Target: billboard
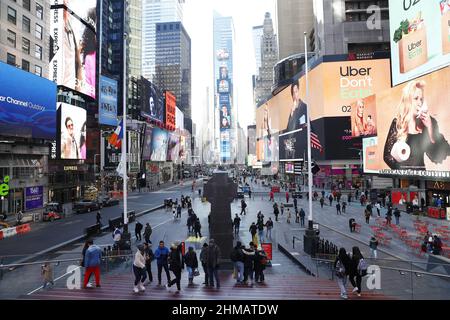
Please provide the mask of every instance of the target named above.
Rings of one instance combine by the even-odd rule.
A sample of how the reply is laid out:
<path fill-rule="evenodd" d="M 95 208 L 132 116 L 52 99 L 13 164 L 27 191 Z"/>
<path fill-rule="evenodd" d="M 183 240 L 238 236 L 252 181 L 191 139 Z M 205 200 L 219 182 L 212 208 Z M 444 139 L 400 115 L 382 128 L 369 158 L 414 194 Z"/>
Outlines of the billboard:
<path fill-rule="evenodd" d="M 219 69 L 219 78 L 220 80 L 227 79 L 229 78 L 228 73 L 228 68 L 225 66 L 221 66 Z"/>
<path fill-rule="evenodd" d="M 142 108 L 141 115 L 145 118 L 162 123 L 164 122 L 165 111 L 164 104 L 164 97 L 161 91 L 152 83 L 145 78 L 141 77 L 142 85 Z"/>
<path fill-rule="evenodd" d="M 158 128 L 154 128 L 153 130 L 152 145 L 151 161 L 155 161 L 162 162 L 166 161 L 167 152 L 168 144 L 168 132 L 162 129 Z"/>
<path fill-rule="evenodd" d="M 140 152 L 139 141 L 138 137 L 139 137 L 138 133 L 134 131 L 128 131 L 129 142 L 127 146 L 128 148 L 128 159 L 129 171 L 132 172 L 139 172 L 140 164 Z"/>
<path fill-rule="evenodd" d="M 229 94 L 230 92 L 230 81 L 226 79 L 221 79 L 223 80 L 217 80 L 217 89 L 219 94 Z"/>
<path fill-rule="evenodd" d="M 229 104 L 221 104 L 220 107 L 220 128 L 223 129 L 230 129 L 231 125 L 231 113 L 230 109 L 231 109 Z"/>
<path fill-rule="evenodd" d="M 60 116 L 60 137 L 59 142 L 61 159 L 69 159 L 86 160 L 86 125 L 87 113 L 85 109 L 72 105 L 58 102 L 58 112 Z"/>
<path fill-rule="evenodd" d="M 104 138 L 104 152 L 105 156 L 104 169 L 116 169 L 121 159 L 121 148 L 116 148 L 109 143 L 110 134 Z"/>
<path fill-rule="evenodd" d="M 143 148 L 143 152 L 142 154 L 143 160 L 150 160 L 151 158 L 152 137 L 152 128 L 148 126 L 147 126 L 145 130 L 145 135 Z"/>
<path fill-rule="evenodd" d="M 176 162 L 179 158 L 179 137 L 178 135 L 169 133 L 168 145 L 167 152 L 167 161 L 171 161 Z"/>
<path fill-rule="evenodd" d="M 165 125 L 166 129 L 170 131 L 174 131 L 176 128 L 176 97 L 173 93 L 169 91 L 165 91 L 165 110 L 166 108 Z"/>
<path fill-rule="evenodd" d="M 384 108 L 378 108 L 377 113 L 378 140 L 376 144 L 368 146 L 369 151 L 364 153 L 365 158 L 369 157 L 371 166 L 369 170 L 376 173 L 390 175 L 450 178 L 450 128 L 448 121 L 450 117 L 450 108 L 447 107 L 450 100 L 450 66 L 440 70 L 403 84 L 376 95 L 376 103 Z"/>
<path fill-rule="evenodd" d="M 80 18 L 88 24 L 95 30 L 97 22 L 97 17 L 96 12 L 97 0 L 53 0 L 52 3 L 54 5 L 64 5 L 73 12 Z"/>
<path fill-rule="evenodd" d="M 43 186 L 36 186 L 34 187 L 26 187 L 25 190 L 25 211 L 41 208 L 43 207 Z"/>
<path fill-rule="evenodd" d="M 64 9 L 55 9 L 51 11 L 51 42 L 53 46 L 50 51 L 50 78 L 56 83 L 96 99 L 96 56 L 97 44 L 96 35 L 92 28 Z"/>
<path fill-rule="evenodd" d="M 117 111 L 118 87 L 117 81 L 101 75 L 100 79 L 99 116 L 99 123 L 107 125 L 116 126 L 118 121 L 117 120 Z"/>
<path fill-rule="evenodd" d="M 367 138 L 363 138 L 363 169 L 364 173 L 378 173 L 377 166 L 377 160 L 376 158 L 378 138 L 376 137 L 371 137 Z"/>
<path fill-rule="evenodd" d="M 8 136 L 54 140 L 56 137 L 56 85 L 50 81 L 19 69 L 0 62 L 0 134 Z"/>
<path fill-rule="evenodd" d="M 444 67 L 450 65 L 450 4 L 448 0 L 429 0 L 425 1 L 415 0 L 406 0 L 402 1 L 394 0 L 389 0 L 390 41 L 391 45 L 392 75 L 393 85 L 397 85 Z"/>
<path fill-rule="evenodd" d="M 218 49 L 216 53 L 217 60 L 221 61 L 225 61 L 229 59 L 230 55 L 229 54 L 228 49 Z"/>
<path fill-rule="evenodd" d="M 377 96 L 374 95 L 358 100 L 351 104 L 351 119 L 352 137 L 373 136 L 377 134 L 376 127 L 376 97 Z"/>
<path fill-rule="evenodd" d="M 182 132 L 184 129 L 184 114 L 177 106 L 176 109 L 176 128 L 178 132 Z"/>
<path fill-rule="evenodd" d="M 231 158 L 231 154 L 230 135 L 230 130 L 226 129 L 220 131 L 220 144 L 221 145 L 220 152 L 220 157 L 222 161 L 229 161 Z"/>

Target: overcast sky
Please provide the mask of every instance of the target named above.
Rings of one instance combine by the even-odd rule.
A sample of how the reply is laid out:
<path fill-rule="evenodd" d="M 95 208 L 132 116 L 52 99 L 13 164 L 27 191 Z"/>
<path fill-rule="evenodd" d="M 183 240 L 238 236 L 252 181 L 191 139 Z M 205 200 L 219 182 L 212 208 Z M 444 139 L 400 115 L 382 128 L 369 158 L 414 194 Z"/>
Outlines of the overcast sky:
<path fill-rule="evenodd" d="M 234 66 L 234 86 L 238 88 L 237 96 L 234 100 L 235 105 L 238 109 L 238 120 L 244 129 L 254 122 L 254 110 L 252 86 L 252 75 L 256 73 L 256 65 L 252 34 L 252 26 L 263 25 L 265 12 L 270 12 L 274 23 L 275 30 L 277 29 L 275 13 L 276 8 L 274 0 L 186 0 L 184 15 L 184 24 L 191 38 L 192 52 L 192 118 L 200 126 L 206 102 L 206 87 L 210 86 L 210 107 L 213 108 L 213 91 L 214 87 L 213 78 L 213 10 L 224 16 L 229 16 L 233 17 L 235 31 Z"/>

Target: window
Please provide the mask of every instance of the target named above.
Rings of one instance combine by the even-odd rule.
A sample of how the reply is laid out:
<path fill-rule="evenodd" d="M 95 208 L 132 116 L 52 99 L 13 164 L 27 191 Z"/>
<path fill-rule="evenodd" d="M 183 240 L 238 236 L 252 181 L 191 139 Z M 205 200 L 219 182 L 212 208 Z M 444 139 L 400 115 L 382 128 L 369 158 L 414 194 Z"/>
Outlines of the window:
<path fill-rule="evenodd" d="M 42 26 L 41 26 L 38 24 L 36 24 L 36 34 L 35 32 L 36 38 L 43 40 L 42 39 L 42 34 L 43 30 Z"/>
<path fill-rule="evenodd" d="M 30 26 L 31 24 L 30 19 L 25 16 L 24 15 L 22 21 L 23 31 L 30 33 Z"/>
<path fill-rule="evenodd" d="M 7 55 L 7 63 L 14 66 L 16 65 L 16 57 L 13 55 L 9 53 Z"/>
<path fill-rule="evenodd" d="M 42 60 L 42 47 L 38 45 L 35 45 L 35 57 L 40 60 Z"/>
<path fill-rule="evenodd" d="M 8 21 L 14 24 L 16 24 L 16 10 L 15 10 L 8 6 Z"/>
<path fill-rule="evenodd" d="M 22 48 L 23 52 L 24 52 L 28 54 L 30 54 L 30 40 L 26 39 L 27 38 L 22 38 Z"/>
<path fill-rule="evenodd" d="M 36 15 L 39 19 L 43 20 L 43 7 L 39 4 L 36 3 Z"/>
<path fill-rule="evenodd" d="M 29 72 L 29 69 L 30 65 L 29 61 L 27 61 L 23 59 L 22 60 L 22 69 Z"/>
<path fill-rule="evenodd" d="M 29 11 L 31 10 L 31 7 L 30 0 L 23 0 L 23 8 L 24 8 Z"/>
<path fill-rule="evenodd" d="M 37 65 L 35 65 L 35 74 L 39 76 L 42 76 L 42 67 L 41 67 Z"/>
<path fill-rule="evenodd" d="M 8 42 L 11 46 L 15 48 L 16 46 L 16 35 L 13 31 L 9 30 L 8 29 L 8 33 L 7 38 Z"/>

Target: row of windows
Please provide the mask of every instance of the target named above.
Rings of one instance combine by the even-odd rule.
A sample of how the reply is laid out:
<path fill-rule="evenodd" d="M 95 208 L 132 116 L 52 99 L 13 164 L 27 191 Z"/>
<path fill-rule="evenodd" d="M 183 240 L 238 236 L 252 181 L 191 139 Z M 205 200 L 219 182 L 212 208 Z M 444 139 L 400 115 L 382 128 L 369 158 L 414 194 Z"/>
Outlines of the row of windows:
<path fill-rule="evenodd" d="M 388 8 L 388 0 L 373 0 L 369 1 L 346 1 L 345 5 L 345 9 L 347 10 L 366 9 L 370 6 L 375 5 L 380 7 L 381 8 Z"/>
<path fill-rule="evenodd" d="M 16 56 L 12 54 L 8 53 L 7 54 L 7 63 L 13 66 L 15 66 L 19 67 L 16 63 Z M 22 59 L 22 69 L 28 72 L 30 72 L 30 62 L 24 59 Z M 42 76 L 42 67 L 38 65 L 35 65 L 34 74 L 39 75 L 37 76 Z"/>
<path fill-rule="evenodd" d="M 16 48 L 16 33 L 8 29 L 7 40 L 10 46 L 14 48 Z M 27 54 L 30 54 L 30 46 L 31 48 L 30 40 L 24 37 L 22 37 L 22 51 Z M 43 51 L 41 46 L 35 44 L 35 50 L 34 55 L 36 59 L 42 60 L 42 55 Z"/>
<path fill-rule="evenodd" d="M 31 20 L 25 16 L 23 16 L 22 19 L 22 29 L 24 32 L 31 33 Z M 16 10 L 8 6 L 8 21 L 16 25 L 17 21 L 17 15 Z M 40 25 L 36 23 L 35 28 L 35 37 L 41 40 L 43 39 L 43 27 Z"/>
<path fill-rule="evenodd" d="M 368 14 L 364 12 L 362 13 L 346 13 L 346 21 L 348 22 L 363 21 L 367 21 L 370 16 L 374 13 Z M 387 11 L 381 11 L 381 20 L 388 20 L 389 18 L 389 12 Z"/>

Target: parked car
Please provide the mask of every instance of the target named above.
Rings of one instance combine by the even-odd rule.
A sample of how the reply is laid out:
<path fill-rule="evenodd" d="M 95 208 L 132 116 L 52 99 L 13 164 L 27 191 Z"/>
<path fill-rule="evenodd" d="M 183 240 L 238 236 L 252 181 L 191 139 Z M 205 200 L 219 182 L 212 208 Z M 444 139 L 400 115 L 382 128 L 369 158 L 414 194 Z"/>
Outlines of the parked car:
<path fill-rule="evenodd" d="M 104 198 L 100 198 L 100 202 L 101 202 L 103 207 L 107 207 L 117 205 L 119 205 L 119 200 L 114 198 L 108 197 L 102 197 Z"/>
<path fill-rule="evenodd" d="M 62 208 L 60 204 L 58 203 L 49 203 L 44 207 L 43 216 L 43 221 L 52 221 L 57 220 L 62 218 L 61 214 L 62 212 Z"/>
<path fill-rule="evenodd" d="M 97 201 L 83 200 L 79 202 L 74 203 L 74 209 L 75 213 L 84 213 L 93 211 L 98 210 L 102 208 L 102 204 Z"/>

